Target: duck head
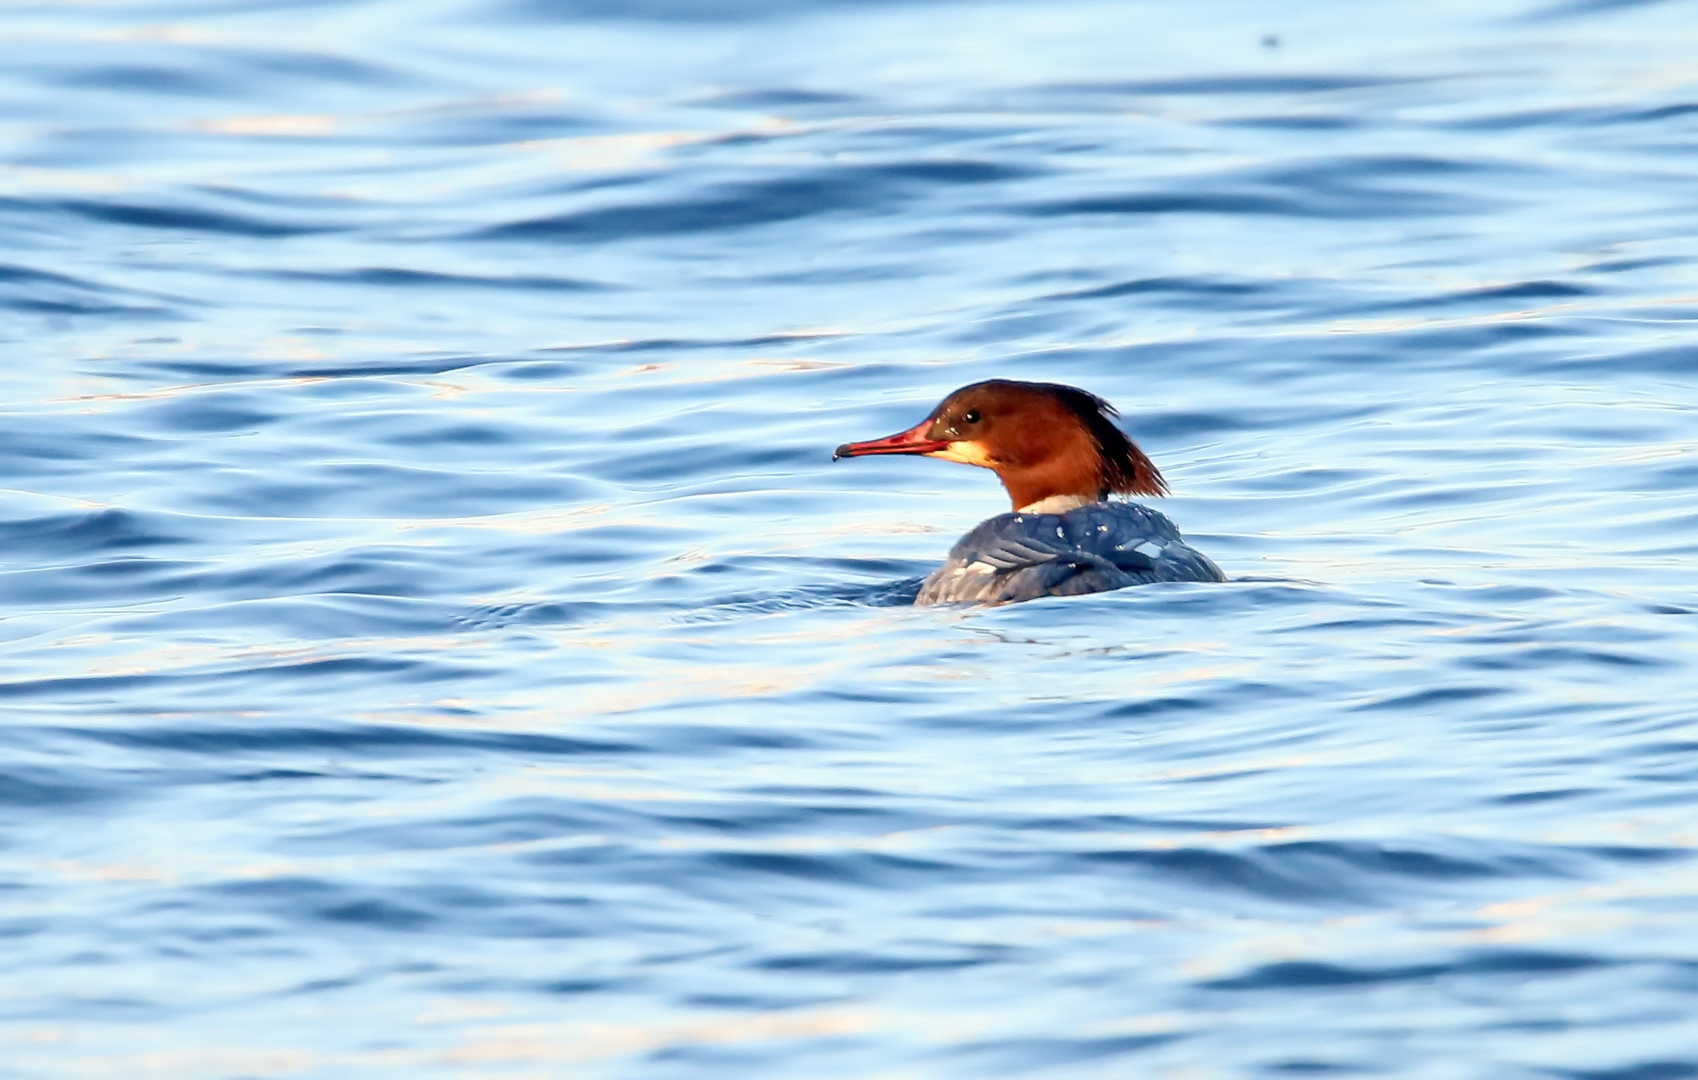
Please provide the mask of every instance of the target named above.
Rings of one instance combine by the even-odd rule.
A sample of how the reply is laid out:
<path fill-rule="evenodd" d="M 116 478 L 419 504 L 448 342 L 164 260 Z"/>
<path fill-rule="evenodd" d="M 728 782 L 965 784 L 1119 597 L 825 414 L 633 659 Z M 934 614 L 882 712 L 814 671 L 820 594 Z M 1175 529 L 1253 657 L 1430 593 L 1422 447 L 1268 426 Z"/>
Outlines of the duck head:
<path fill-rule="evenodd" d="M 1153 463 L 1114 423 L 1117 411 L 1101 398 L 1072 386 L 998 379 L 972 384 L 952 392 L 917 426 L 887 437 L 839 445 L 832 458 L 896 454 L 921 455 L 995 470 L 1017 510 L 1056 496 L 1076 496 L 1095 502 L 1113 493 L 1154 496 L 1165 494 L 1168 487 Z"/>

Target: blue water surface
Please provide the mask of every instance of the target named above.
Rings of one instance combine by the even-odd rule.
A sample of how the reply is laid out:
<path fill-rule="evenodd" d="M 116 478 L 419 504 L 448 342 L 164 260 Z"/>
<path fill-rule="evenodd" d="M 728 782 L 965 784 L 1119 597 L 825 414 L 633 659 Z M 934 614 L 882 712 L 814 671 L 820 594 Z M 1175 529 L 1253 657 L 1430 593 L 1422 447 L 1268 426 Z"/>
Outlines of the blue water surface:
<path fill-rule="evenodd" d="M 97 1078 L 1296 1077 L 1680 1080 L 1698 1068 L 1698 21 L 1691 4 L 1600 0 L 937 3 L 858 0 L 24 0 L 0 11 L 0 643 L 0 1078 Z M 980 610 L 912 608 L 913 583 L 1004 497 L 988 472 L 906 457 L 830 463 L 831 447 L 911 426 L 951 387 L 991 376 L 1067 381 L 1109 397 L 1175 488 L 1162 509 L 1233 578 Z"/>

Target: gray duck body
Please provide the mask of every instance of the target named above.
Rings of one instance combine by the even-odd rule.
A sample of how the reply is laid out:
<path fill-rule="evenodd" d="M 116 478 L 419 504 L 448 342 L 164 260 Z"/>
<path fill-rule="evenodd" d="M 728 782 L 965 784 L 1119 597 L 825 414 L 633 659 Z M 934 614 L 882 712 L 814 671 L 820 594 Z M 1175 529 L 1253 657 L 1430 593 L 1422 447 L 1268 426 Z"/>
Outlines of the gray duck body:
<path fill-rule="evenodd" d="M 1220 582 L 1227 579 L 1210 559 L 1187 544 L 1173 523 L 1162 513 L 1137 503 L 1051 498 L 1018 511 L 998 515 L 979 524 L 953 546 L 944 564 L 926 578 L 915 601 L 917 605 L 952 603 L 1002 604 L 1052 596 L 1079 595 L 1162 581 Z"/>

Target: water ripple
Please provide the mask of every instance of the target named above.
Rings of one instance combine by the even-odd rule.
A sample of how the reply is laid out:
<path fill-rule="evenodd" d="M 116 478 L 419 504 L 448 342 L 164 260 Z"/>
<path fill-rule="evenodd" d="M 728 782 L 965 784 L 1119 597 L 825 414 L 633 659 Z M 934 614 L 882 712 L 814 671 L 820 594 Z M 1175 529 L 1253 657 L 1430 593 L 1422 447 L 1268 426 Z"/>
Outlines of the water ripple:
<path fill-rule="evenodd" d="M 1379 5 L 1368 19 L 1324 7 L 838 2 L 153 0 L 131 5 L 15 5 L 0 16 L 5 424 L 0 424 L 0 796 L 6 1076 L 564 1076 L 1347 1075 L 1619 1078 L 1692 1077 L 1694 682 L 1694 288 L 1692 20 L 1679 4 Z M 1162 508 L 1231 578 L 986 609 L 913 608 L 918 580 L 1006 496 L 987 473 L 914 457 L 832 463 L 831 446 L 912 426 L 951 387 L 990 376 L 1076 382 L 1108 397 L 1175 487 Z"/>

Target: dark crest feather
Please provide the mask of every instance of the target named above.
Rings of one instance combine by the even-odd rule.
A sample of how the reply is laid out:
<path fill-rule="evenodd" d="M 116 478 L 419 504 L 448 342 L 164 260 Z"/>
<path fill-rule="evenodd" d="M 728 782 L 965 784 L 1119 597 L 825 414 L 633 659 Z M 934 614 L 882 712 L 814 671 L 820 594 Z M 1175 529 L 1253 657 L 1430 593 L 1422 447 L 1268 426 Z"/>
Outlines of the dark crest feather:
<path fill-rule="evenodd" d="M 1095 394 L 1068 385 L 1039 383 L 1034 385 L 1047 391 L 1066 406 L 1087 428 L 1100 449 L 1103 463 L 1103 493 L 1165 495 L 1169 487 L 1155 465 L 1113 421 L 1120 415 L 1110 403 Z"/>

